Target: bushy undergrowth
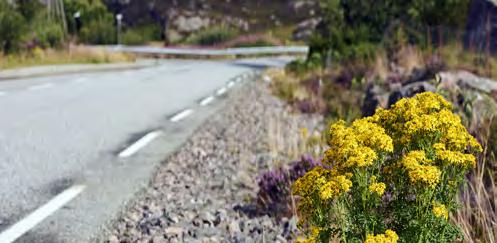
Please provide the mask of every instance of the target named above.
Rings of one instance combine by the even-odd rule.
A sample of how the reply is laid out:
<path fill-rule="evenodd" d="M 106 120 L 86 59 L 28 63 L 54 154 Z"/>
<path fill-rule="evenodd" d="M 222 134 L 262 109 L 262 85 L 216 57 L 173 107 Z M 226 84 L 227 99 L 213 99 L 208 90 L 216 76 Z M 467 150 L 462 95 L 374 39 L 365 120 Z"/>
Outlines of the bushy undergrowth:
<path fill-rule="evenodd" d="M 296 180 L 304 175 L 308 171 L 316 166 L 321 165 L 321 162 L 308 155 L 303 155 L 300 160 L 291 163 L 285 167 L 281 167 L 268 171 L 260 176 L 257 180 L 258 182 L 259 190 L 257 194 L 257 205 L 260 213 L 266 213 L 278 217 L 285 215 L 292 214 L 292 209 L 291 186 Z"/>
<path fill-rule="evenodd" d="M 161 35 L 161 31 L 159 27 L 160 26 L 150 25 L 145 25 L 147 26 L 142 26 L 131 28 L 127 30 L 123 33 L 122 39 L 122 43 L 128 45 L 137 45 L 146 44 L 151 41 L 154 41 L 161 40 L 162 36 Z"/>
<path fill-rule="evenodd" d="M 212 45 L 220 44 L 224 42 L 228 41 L 238 36 L 239 32 L 235 29 L 225 26 L 217 26 L 209 28 L 200 31 L 194 34 L 185 41 L 190 44 L 203 45 L 209 46 Z"/>
<path fill-rule="evenodd" d="M 343 122 L 334 123 L 330 128 L 329 149 L 324 153 L 323 166 L 317 166 L 295 182 L 293 189 L 295 194 L 300 196 L 298 207 L 301 219 L 299 225 L 307 231 L 309 241 L 328 242 L 332 239 L 340 239 L 346 242 L 451 242 L 463 239 L 459 228 L 449 221 L 449 215 L 455 212 L 459 206 L 457 199 L 459 188 L 465 184 L 465 174 L 476 165 L 476 154 L 482 151 L 480 144 L 469 134 L 458 116 L 452 113 L 452 105 L 437 94 L 429 93 L 421 93 L 412 98 L 399 100 L 391 109 L 380 109 L 372 116 L 356 120 L 349 127 Z"/>
<path fill-rule="evenodd" d="M 286 101 L 297 110 L 303 113 L 319 113 L 332 120 L 343 119 L 347 121 L 351 121 L 361 116 L 361 107 L 364 96 L 364 88 L 365 84 L 363 79 L 354 78 L 355 73 L 351 73 L 344 69 L 338 68 L 331 72 L 325 71 L 318 68 L 314 71 L 303 74 L 297 74 L 291 70 L 283 72 L 270 74 L 273 76 L 271 87 L 274 94 Z"/>

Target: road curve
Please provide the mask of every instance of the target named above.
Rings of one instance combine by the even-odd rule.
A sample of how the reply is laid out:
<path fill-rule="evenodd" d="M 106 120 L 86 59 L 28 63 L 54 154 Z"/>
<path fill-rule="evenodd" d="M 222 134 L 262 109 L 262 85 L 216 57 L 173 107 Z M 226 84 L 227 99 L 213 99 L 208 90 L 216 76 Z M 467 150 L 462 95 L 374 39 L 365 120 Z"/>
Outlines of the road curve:
<path fill-rule="evenodd" d="M 30 229 L 17 240 L 21 242 L 89 242 L 135 193 L 146 184 L 155 166 L 186 139 L 196 127 L 222 106 L 223 96 L 241 83 L 233 84 L 243 75 L 267 66 L 282 66 L 291 58 L 265 58 L 227 61 L 162 60 L 155 66 L 137 70 L 97 73 L 86 73 L 5 81 L 0 83 L 0 239 L 8 233 L 18 234 L 22 225 Z M 33 228 L 27 227 L 38 219 L 43 219 Z M 49 215 L 46 219 L 39 215 Z M 63 199 L 68 203 L 60 204 Z"/>
<path fill-rule="evenodd" d="M 107 50 L 111 51 L 124 52 L 139 54 L 161 54 L 165 55 L 188 56 L 234 56 L 263 55 L 288 55 L 292 54 L 301 55 L 307 55 L 309 51 L 309 46 L 278 46 L 256 47 L 248 47 L 232 48 L 220 49 L 198 48 L 186 48 L 164 47 L 136 46 L 130 46 L 118 45 L 116 46 L 105 46 Z"/>

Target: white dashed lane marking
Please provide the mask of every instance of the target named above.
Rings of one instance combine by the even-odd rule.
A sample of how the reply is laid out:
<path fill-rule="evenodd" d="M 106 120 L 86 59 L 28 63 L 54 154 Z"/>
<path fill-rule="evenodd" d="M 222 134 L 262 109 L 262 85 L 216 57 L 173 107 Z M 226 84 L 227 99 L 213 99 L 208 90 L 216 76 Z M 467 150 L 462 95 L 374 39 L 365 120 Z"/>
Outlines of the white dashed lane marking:
<path fill-rule="evenodd" d="M 201 106 L 205 106 L 213 102 L 211 101 L 214 101 L 214 97 L 212 96 L 208 96 L 210 97 L 207 97 L 201 100 L 200 103 Z"/>
<path fill-rule="evenodd" d="M 227 89 L 225 87 L 221 87 L 223 88 L 218 89 L 216 93 L 218 95 L 224 95 L 222 94 L 226 93 Z"/>
<path fill-rule="evenodd" d="M 118 156 L 122 158 L 125 158 L 130 156 L 134 154 L 151 142 L 161 134 L 163 132 L 156 130 L 158 131 L 153 131 L 148 133 L 130 146 L 121 152 L 120 152 Z"/>
<path fill-rule="evenodd" d="M 46 218 L 62 207 L 73 199 L 85 189 L 85 185 L 75 185 L 67 189 L 39 208 L 20 221 L 13 225 L 9 228 L 0 234 L 0 242 L 5 243 L 9 243 L 13 242 L 38 224 Z"/>
<path fill-rule="evenodd" d="M 171 118 L 170 119 L 171 122 L 177 122 L 185 118 L 190 115 L 195 111 L 191 109 L 187 109 L 185 110 L 184 110 L 175 115 Z"/>

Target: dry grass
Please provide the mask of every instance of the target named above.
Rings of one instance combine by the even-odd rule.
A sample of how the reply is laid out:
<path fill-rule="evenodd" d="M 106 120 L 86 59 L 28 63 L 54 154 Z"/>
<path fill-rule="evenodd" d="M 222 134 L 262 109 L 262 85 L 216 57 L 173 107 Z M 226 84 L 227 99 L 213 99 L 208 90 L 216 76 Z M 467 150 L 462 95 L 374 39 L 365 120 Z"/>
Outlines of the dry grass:
<path fill-rule="evenodd" d="M 311 97 L 309 93 L 300 83 L 302 79 L 293 75 L 289 75 L 284 69 L 271 69 L 266 72 L 266 75 L 270 76 L 272 81 L 271 84 L 271 89 L 275 94 L 277 96 L 282 99 L 286 101 L 292 101 L 296 99 L 303 99 Z"/>
<path fill-rule="evenodd" d="M 468 185 L 462 189 L 460 196 L 460 202 L 462 206 L 455 215 L 451 218 L 461 229 L 466 242 L 474 243 L 481 242 L 486 242 L 493 243 L 497 242 L 497 200 L 496 169 L 497 161 L 492 151 L 493 142 L 489 142 L 492 134 L 496 132 L 491 126 L 493 119 L 492 117 L 483 127 L 479 134 L 483 139 L 484 152 L 485 156 L 480 159 L 478 167 L 468 177 Z"/>
<path fill-rule="evenodd" d="M 372 76 L 374 79 L 381 80 L 386 80 L 388 77 L 389 72 L 387 56 L 383 53 L 385 52 L 379 52 L 376 57 L 373 66 L 372 72 Z"/>
<path fill-rule="evenodd" d="M 415 69 L 419 69 L 425 67 L 425 63 L 422 51 L 418 48 L 414 46 L 410 45 L 401 48 L 396 54 L 396 63 L 406 71 L 404 72 L 410 73 Z"/>
<path fill-rule="evenodd" d="M 35 49 L 32 51 L 23 53 L 4 56 L 0 56 L 0 69 L 4 69 L 33 66 L 75 63 L 92 63 L 96 64 L 101 63 L 126 62 L 134 61 L 134 57 L 130 55 L 119 53 L 109 52 L 102 49 L 90 48 L 82 46 L 70 46 L 68 49 L 58 50 L 49 49 L 45 50 L 39 49 Z"/>
<path fill-rule="evenodd" d="M 481 76 L 485 76 L 490 78 L 497 79 L 497 56 L 491 54 L 487 55 L 486 53 L 479 53 L 464 49 L 461 43 L 452 43 L 445 45 L 432 53 L 426 50 L 425 56 L 429 56 L 438 55 L 445 65 L 447 69 L 455 70 L 456 69 L 460 69 L 469 71 Z"/>

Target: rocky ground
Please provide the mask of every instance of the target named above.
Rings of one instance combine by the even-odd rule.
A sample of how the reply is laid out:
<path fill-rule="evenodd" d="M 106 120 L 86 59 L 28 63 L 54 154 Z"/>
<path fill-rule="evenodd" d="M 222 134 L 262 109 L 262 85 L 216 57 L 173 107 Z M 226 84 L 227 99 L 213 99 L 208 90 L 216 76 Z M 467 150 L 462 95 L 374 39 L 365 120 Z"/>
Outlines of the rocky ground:
<path fill-rule="evenodd" d="M 257 190 L 257 176 L 263 171 L 267 170 L 275 160 L 284 160 L 285 156 L 296 147 L 295 140 L 298 140 L 300 128 L 312 129 L 320 124 L 320 118 L 293 114 L 286 105 L 269 94 L 268 89 L 261 83 L 251 83 L 240 89 L 240 95 L 235 95 L 222 112 L 211 117 L 207 123 L 200 127 L 183 147 L 164 161 L 149 184 L 135 201 L 131 202 L 110 230 L 106 239 L 110 242 L 270 242 L 285 242 L 295 238 L 297 233 L 295 217 L 276 219 L 263 215 L 254 214 L 256 207 L 254 203 Z"/>

